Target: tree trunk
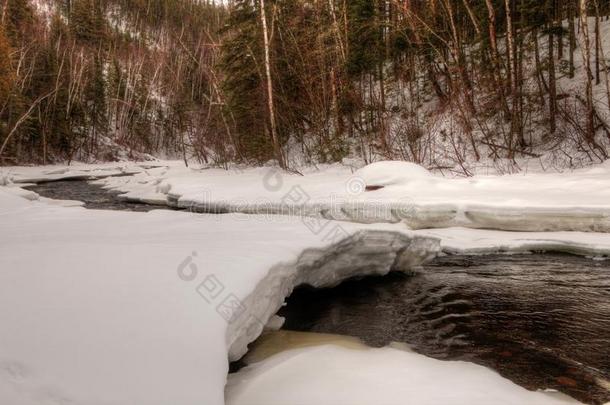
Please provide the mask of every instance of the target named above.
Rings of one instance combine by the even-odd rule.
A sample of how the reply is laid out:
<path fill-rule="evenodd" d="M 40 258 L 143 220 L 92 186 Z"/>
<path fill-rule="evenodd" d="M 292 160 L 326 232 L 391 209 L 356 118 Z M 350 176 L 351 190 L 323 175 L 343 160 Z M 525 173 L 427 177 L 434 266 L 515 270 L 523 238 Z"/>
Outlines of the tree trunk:
<path fill-rule="evenodd" d="M 507 40 L 508 50 L 507 48 L 508 56 L 508 68 L 507 70 L 508 74 L 508 78 L 511 88 L 511 95 L 514 96 L 514 91 L 516 86 L 514 84 L 514 75 L 515 53 L 514 35 L 512 19 L 512 9 L 511 0 L 505 0 L 506 22 Z"/>
<path fill-rule="evenodd" d="M 514 136 L 517 131 L 517 118 L 518 108 L 517 89 L 516 64 L 514 36 L 512 17 L 512 0 L 505 0 L 506 24 L 508 51 L 508 75 L 511 91 L 510 91 L 512 103 L 511 116 L 511 125 L 508 148 L 508 158 L 514 158 Z"/>
<path fill-rule="evenodd" d="M 270 52 L 270 45 L 264 0 L 260 0 L 260 18 L 262 26 L 264 46 L 265 68 L 267 87 L 267 99 L 269 119 L 271 138 L 275 155 L 278 162 L 281 168 L 285 169 L 286 165 L 282 151 L 279 142 L 277 132 L 273 96 L 273 84 L 271 71 Z"/>
<path fill-rule="evenodd" d="M 596 85 L 600 85 L 600 34 L 599 19 L 599 15 L 597 11 L 597 7 L 596 6 L 595 21 L 595 26 L 594 31 L 595 29 L 595 75 Z"/>
<path fill-rule="evenodd" d="M 604 75 L 604 79 L 606 88 L 606 93 L 608 106 L 610 106 L 610 79 L 608 71 L 608 66 L 607 66 L 603 47 L 601 45 L 601 38 L 600 41 L 599 48 L 601 60 L 601 67 L 603 71 Z M 597 0 L 595 0 L 596 15 L 599 15 L 599 4 Z"/>
<path fill-rule="evenodd" d="M 549 108 L 550 130 L 551 134 L 555 133 L 556 129 L 556 79 L 554 57 L 554 48 L 553 29 L 550 29 L 548 37 L 548 57 L 549 99 Z"/>
<path fill-rule="evenodd" d="M 500 102 L 506 118 L 508 118 L 510 114 L 507 102 L 506 101 L 502 72 L 497 45 L 496 20 L 496 16 L 494 6 L 491 0 L 485 0 L 488 13 L 489 24 L 489 36 L 491 48 L 492 60 L 493 65 L 492 69 L 497 87 L 500 92 Z"/>
<path fill-rule="evenodd" d="M 575 26 L 574 21 L 574 6 L 572 1 L 568 1 L 568 19 L 569 41 L 569 78 L 573 78 L 575 73 L 574 58 L 574 54 L 576 46 Z"/>
<path fill-rule="evenodd" d="M 448 12 L 450 26 L 453 38 L 452 41 L 451 51 L 458 66 L 458 70 L 463 87 L 463 91 L 469 112 L 472 114 L 476 113 L 474 102 L 473 88 L 467 69 L 465 56 L 462 49 L 461 39 L 457 27 L 452 6 L 450 1 L 446 0 L 445 5 Z"/>
<path fill-rule="evenodd" d="M 583 62 L 587 78 L 586 83 L 586 88 L 585 101 L 587 117 L 586 133 L 585 135 L 587 140 L 592 143 L 594 142 L 594 119 L 592 86 L 593 82 L 593 76 L 590 64 L 590 41 L 588 29 L 588 0 L 580 0 L 580 29 L 582 38 L 582 42 L 581 50 L 583 58 Z"/>

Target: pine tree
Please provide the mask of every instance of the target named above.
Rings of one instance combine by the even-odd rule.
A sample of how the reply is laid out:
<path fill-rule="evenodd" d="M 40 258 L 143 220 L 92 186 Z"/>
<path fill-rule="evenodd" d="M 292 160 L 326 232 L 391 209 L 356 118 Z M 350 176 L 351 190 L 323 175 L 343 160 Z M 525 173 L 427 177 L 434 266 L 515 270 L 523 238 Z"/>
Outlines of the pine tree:
<path fill-rule="evenodd" d="M 266 124 L 267 110 L 264 87 L 263 45 L 260 36 L 257 11 L 251 1 L 245 0 L 237 0 L 227 23 L 232 29 L 227 33 L 228 37 L 223 44 L 221 65 L 225 75 L 223 86 L 227 99 L 227 108 L 235 118 L 235 128 L 238 135 L 238 143 L 242 149 L 242 155 L 255 161 L 263 162 L 272 158 L 273 150 L 270 139 L 266 134 Z"/>
<path fill-rule="evenodd" d="M 107 29 L 105 17 L 104 4 L 103 0 L 72 0 L 70 7 L 70 26 L 73 36 L 78 40 L 93 45 L 98 48 L 105 43 Z"/>
<path fill-rule="evenodd" d="M 349 54 L 347 62 L 347 71 L 350 76 L 357 77 L 366 73 L 374 73 L 379 62 L 383 56 L 383 45 L 380 27 L 375 24 L 377 16 L 374 0 L 356 0 L 348 2 L 347 9 L 349 25 L 348 38 Z"/>
<path fill-rule="evenodd" d="M 3 9 L 3 16 L 6 32 L 7 35 L 14 40 L 26 39 L 28 37 L 32 34 L 32 26 L 35 20 L 34 13 L 32 8 L 28 0 L 5 0 L 4 2 L 6 9 Z"/>

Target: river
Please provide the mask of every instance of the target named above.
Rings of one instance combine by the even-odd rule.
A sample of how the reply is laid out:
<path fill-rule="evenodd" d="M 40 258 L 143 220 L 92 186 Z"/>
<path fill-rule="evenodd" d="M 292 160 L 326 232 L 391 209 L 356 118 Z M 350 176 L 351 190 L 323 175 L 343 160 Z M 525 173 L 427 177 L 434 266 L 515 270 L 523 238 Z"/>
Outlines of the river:
<path fill-rule="evenodd" d="M 384 277 L 372 277 L 349 281 L 331 289 L 315 289 L 304 286 L 295 290 L 278 314 L 286 318 L 283 329 L 289 331 L 311 332 L 356 337 L 369 346 L 380 347 L 395 342 L 405 343 L 417 352 L 439 359 L 471 361 L 491 368 L 518 384 L 529 389 L 556 389 L 586 403 L 601 404 L 610 401 L 610 262 L 562 254 L 539 253 L 526 255 L 441 256 L 414 274 L 394 273 Z M 84 181 L 59 181 L 28 187 L 44 197 L 84 201 L 86 208 L 143 211 L 169 208 L 124 201 L 115 193 Z M 301 345 L 297 339 L 284 349 Z"/>

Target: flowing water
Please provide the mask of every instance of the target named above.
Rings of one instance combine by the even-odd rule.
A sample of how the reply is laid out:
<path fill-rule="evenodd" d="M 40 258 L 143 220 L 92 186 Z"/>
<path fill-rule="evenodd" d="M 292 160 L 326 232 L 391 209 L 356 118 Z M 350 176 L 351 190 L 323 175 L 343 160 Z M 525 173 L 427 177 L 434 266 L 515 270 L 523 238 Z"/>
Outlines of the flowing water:
<path fill-rule="evenodd" d="M 85 203 L 84 207 L 91 209 L 122 210 L 131 211 L 145 212 L 157 209 L 171 209 L 167 206 L 161 205 L 155 205 L 126 201 L 118 197 L 121 193 L 104 189 L 101 185 L 92 184 L 86 181 L 78 180 L 64 180 L 60 181 L 47 182 L 25 187 L 26 188 L 39 194 L 44 197 L 61 200 L 77 200 Z"/>
<path fill-rule="evenodd" d="M 491 368 L 520 385 L 530 389 L 557 389 L 586 403 L 601 404 L 610 401 L 610 261 L 600 261 L 562 254 L 534 254 L 528 255 L 452 256 L 440 257 L 412 276 L 400 273 L 349 281 L 331 289 L 297 288 L 278 314 L 286 318 L 284 330 L 323 333 L 357 337 L 370 346 L 379 347 L 394 342 L 406 343 L 417 352 L 440 359 L 472 361 Z M 59 181 L 28 187 L 47 198 L 81 200 L 87 208 L 139 211 L 162 209 L 167 207 L 127 202 L 118 198 L 118 194 L 84 181 Z M 297 337 L 292 346 L 307 344 L 304 340 Z"/>
<path fill-rule="evenodd" d="M 599 404 L 610 401 L 610 261 L 599 261 L 562 254 L 534 254 L 530 255 L 448 256 L 438 258 L 415 275 L 393 274 L 386 276 L 349 281 L 332 289 L 298 288 L 289 298 L 279 314 L 286 319 L 283 329 L 355 336 L 371 346 L 378 347 L 394 342 L 405 342 L 417 352 L 439 359 L 472 361 L 494 369 L 511 380 L 529 389 L 557 389 L 584 402 Z"/>

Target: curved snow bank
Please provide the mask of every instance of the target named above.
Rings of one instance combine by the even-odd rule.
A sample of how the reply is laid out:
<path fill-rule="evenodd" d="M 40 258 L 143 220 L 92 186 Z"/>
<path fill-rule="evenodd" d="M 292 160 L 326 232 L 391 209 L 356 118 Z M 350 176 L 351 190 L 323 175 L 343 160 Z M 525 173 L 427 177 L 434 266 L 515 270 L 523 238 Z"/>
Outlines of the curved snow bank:
<path fill-rule="evenodd" d="M 246 203 L 219 201 L 194 201 L 170 192 L 167 196 L 167 204 L 173 207 L 199 213 L 211 213 L 215 214 L 238 213 L 265 215 L 309 216 L 309 217 L 366 224 L 383 223 L 403 223 L 413 230 L 457 227 L 509 231 L 538 232 L 569 231 L 610 233 L 610 208 L 582 207 L 500 207 L 477 205 L 463 207 L 455 204 L 430 204 L 424 205 L 416 204 L 408 199 L 401 201 L 388 198 L 382 201 L 370 201 L 344 200 L 337 203 L 321 203 L 298 205 L 288 205 L 281 203 Z M 139 198 L 135 201 L 149 202 L 155 199 Z"/>
<path fill-rule="evenodd" d="M 66 208 L 28 200 L 0 186 L 0 325 L 0 403 L 25 405 L 74 404 L 222 405 L 228 366 L 227 357 L 237 358 L 294 286 L 307 281 L 316 285 L 331 285 L 347 277 L 362 274 L 382 274 L 392 269 L 408 269 L 438 251 L 438 240 L 410 235 L 402 226 L 378 225 L 374 227 L 328 221 L 316 232 L 299 218 L 237 215 L 198 215 L 164 210 L 141 213 Z"/>
<path fill-rule="evenodd" d="M 326 345 L 309 348 L 292 350 L 281 353 L 229 376 L 226 405 L 283 405 L 306 404 L 329 405 L 395 405 L 399 404 L 426 405 L 450 404 L 455 405 L 487 405 L 491 404 L 514 405 L 557 405 L 578 404 L 578 401 L 557 393 L 532 392 L 518 386 L 491 370 L 475 364 L 457 361 L 440 361 L 417 354 L 398 346 L 378 349 L 362 349 L 356 350 L 335 345 Z"/>
<path fill-rule="evenodd" d="M 381 187 L 404 184 L 414 180 L 430 179 L 432 175 L 428 170 L 418 164 L 402 161 L 383 161 L 370 164 L 355 172 L 354 175 L 362 179 L 365 183 L 367 187 Z"/>
<path fill-rule="evenodd" d="M 10 185 L 12 186 L 8 186 L 2 187 L 2 191 L 8 194 L 11 194 L 25 199 L 29 201 L 34 201 L 41 200 L 40 195 L 32 191 L 27 190 L 22 188 Z"/>
<path fill-rule="evenodd" d="M 537 232 L 560 231 L 602 232 L 606 233 L 610 232 L 610 208 L 594 207 L 499 207 L 479 205 L 473 205 L 464 207 L 454 204 L 432 205 L 413 205 L 402 219 L 411 229 L 447 228 L 452 227 L 464 227 L 476 229 L 485 229 L 511 231 Z"/>
<path fill-rule="evenodd" d="M 500 176 L 476 176 L 472 178 L 446 178 L 432 175 L 425 169 L 409 162 L 378 162 L 353 173 L 346 167 L 334 165 L 304 171 L 303 177 L 270 168 L 251 168 L 239 171 L 227 171 L 215 169 L 196 170 L 170 165 L 169 169 L 147 171 L 128 178 L 112 178 L 104 180 L 106 187 L 124 192 L 124 198 L 135 201 L 162 203 L 198 212 L 211 213 L 223 213 L 274 214 L 311 217 L 363 223 L 404 223 L 413 229 L 456 227 L 518 231 L 561 231 L 610 232 L 610 163 L 566 173 L 537 173 Z"/>
<path fill-rule="evenodd" d="M 419 230 L 414 233 L 418 235 L 439 238 L 441 242 L 441 248 L 444 253 L 451 254 L 470 254 L 522 253 L 539 252 L 558 252 L 598 258 L 605 258 L 610 257 L 610 233 L 562 232 L 510 232 L 491 230 L 483 230 L 463 228 L 448 228 L 447 229 Z"/>
<path fill-rule="evenodd" d="M 424 237 L 411 237 L 400 233 L 383 231 L 360 231 L 329 247 L 308 249 L 301 254 L 295 262 L 274 266 L 242 303 L 246 310 L 246 316 L 242 316 L 235 322 L 230 324 L 227 333 L 230 360 L 237 360 L 246 353 L 248 344 L 256 339 L 269 319 L 278 311 L 285 299 L 297 285 L 307 284 L 316 287 L 332 287 L 344 280 L 355 276 L 384 275 L 391 271 L 409 271 L 435 257 L 440 251 L 439 239 Z"/>

